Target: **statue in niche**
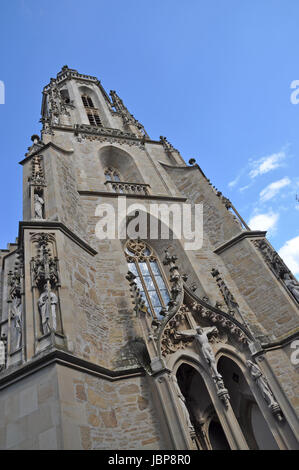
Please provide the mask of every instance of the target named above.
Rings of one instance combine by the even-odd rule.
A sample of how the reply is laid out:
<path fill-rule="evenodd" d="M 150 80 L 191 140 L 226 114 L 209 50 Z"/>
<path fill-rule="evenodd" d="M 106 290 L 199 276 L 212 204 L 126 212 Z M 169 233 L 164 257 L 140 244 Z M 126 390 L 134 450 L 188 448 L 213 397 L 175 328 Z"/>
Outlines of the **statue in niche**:
<path fill-rule="evenodd" d="M 194 428 L 191 422 L 189 413 L 186 405 L 186 401 L 184 396 L 181 391 L 180 387 L 179 387 L 176 375 L 172 374 L 172 380 L 176 394 L 179 399 L 180 405 L 184 415 L 185 421 L 190 432 L 194 433 Z"/>
<path fill-rule="evenodd" d="M 17 296 L 15 296 L 12 301 L 11 313 L 11 317 L 13 321 L 14 333 L 15 342 L 14 343 L 15 349 L 17 350 L 21 347 L 22 339 L 22 307 L 21 298 Z"/>
<path fill-rule="evenodd" d="M 57 327 L 57 316 L 56 312 L 58 300 L 57 296 L 45 285 L 44 290 L 40 296 L 38 300 L 38 304 L 41 320 L 42 327 L 42 331 L 43 335 L 45 335 L 51 332 L 51 329 L 56 331 Z M 52 322 L 52 328 L 50 327 Z"/>
<path fill-rule="evenodd" d="M 277 407 L 279 406 L 275 400 L 273 394 L 270 389 L 265 377 L 263 375 L 260 369 L 256 364 L 249 360 L 247 360 L 246 363 L 249 369 L 251 375 L 253 379 L 256 383 L 258 387 L 261 392 L 264 399 L 267 403 L 270 408 Z"/>
<path fill-rule="evenodd" d="M 5 360 L 6 350 L 5 343 L 1 338 L 0 341 L 0 372 L 5 366 Z"/>
<path fill-rule="evenodd" d="M 287 288 L 293 295 L 297 301 L 298 303 L 299 301 L 299 284 L 296 280 L 292 279 L 288 272 L 283 274 L 283 278 L 282 280 Z"/>
<path fill-rule="evenodd" d="M 36 193 L 34 195 L 34 217 L 38 219 L 43 219 L 43 210 L 44 202 L 43 198 Z"/>
<path fill-rule="evenodd" d="M 212 371 L 212 377 L 216 380 L 222 380 L 222 376 L 218 373 L 217 366 L 215 356 L 211 346 L 209 342 L 209 337 L 213 336 L 218 334 L 218 329 L 215 327 L 211 327 L 201 328 L 199 325 L 195 330 L 191 330 L 181 331 L 176 333 L 176 337 L 180 337 L 193 338 L 199 345 L 205 359 L 209 366 Z"/>

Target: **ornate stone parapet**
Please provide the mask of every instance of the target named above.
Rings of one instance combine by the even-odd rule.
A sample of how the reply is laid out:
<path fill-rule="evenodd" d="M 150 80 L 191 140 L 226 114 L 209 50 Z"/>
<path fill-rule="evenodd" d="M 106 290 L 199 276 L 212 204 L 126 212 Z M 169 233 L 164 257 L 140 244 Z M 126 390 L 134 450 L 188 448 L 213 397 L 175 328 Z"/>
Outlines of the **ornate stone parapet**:
<path fill-rule="evenodd" d="M 106 181 L 105 184 L 110 189 L 117 193 L 124 194 L 148 195 L 149 195 L 149 191 L 150 185 L 148 184 L 138 183 L 122 182 L 110 181 Z"/>

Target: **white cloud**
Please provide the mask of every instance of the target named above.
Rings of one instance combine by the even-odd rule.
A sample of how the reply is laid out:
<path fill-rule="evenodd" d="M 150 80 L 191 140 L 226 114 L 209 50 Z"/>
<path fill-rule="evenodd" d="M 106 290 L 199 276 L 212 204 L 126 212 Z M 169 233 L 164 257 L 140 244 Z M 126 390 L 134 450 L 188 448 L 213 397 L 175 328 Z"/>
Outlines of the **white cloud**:
<path fill-rule="evenodd" d="M 228 183 L 228 186 L 231 188 L 235 186 L 238 182 L 240 178 L 240 175 L 238 175 L 234 180 Z"/>
<path fill-rule="evenodd" d="M 268 156 L 263 157 L 260 159 L 251 162 L 251 167 L 253 167 L 249 174 L 250 178 L 254 178 L 259 175 L 264 174 L 279 167 L 283 166 L 283 165 L 282 161 L 286 158 L 286 154 L 285 151 L 281 151 Z"/>
<path fill-rule="evenodd" d="M 278 213 L 269 212 L 262 214 L 258 214 L 254 216 L 250 219 L 248 224 L 252 231 L 253 230 L 271 231 L 275 230 L 279 217 Z"/>
<path fill-rule="evenodd" d="M 291 182 L 289 178 L 285 177 L 266 186 L 260 193 L 260 197 L 263 202 L 267 201 L 273 198 L 283 187 L 288 186 Z"/>
<path fill-rule="evenodd" d="M 246 185 L 244 186 L 239 188 L 239 191 L 242 192 L 246 190 L 250 187 L 251 187 L 251 184 Z"/>
<path fill-rule="evenodd" d="M 299 236 L 298 236 L 289 240 L 282 246 L 278 252 L 286 264 L 294 274 L 299 274 Z"/>

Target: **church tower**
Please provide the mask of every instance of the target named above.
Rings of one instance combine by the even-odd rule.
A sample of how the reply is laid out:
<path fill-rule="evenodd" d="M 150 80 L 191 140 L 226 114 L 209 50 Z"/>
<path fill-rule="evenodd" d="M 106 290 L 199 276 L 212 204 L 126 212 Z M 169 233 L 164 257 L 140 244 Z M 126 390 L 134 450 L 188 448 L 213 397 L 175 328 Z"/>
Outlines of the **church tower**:
<path fill-rule="evenodd" d="M 132 115 L 114 90 L 108 95 L 98 79 L 64 66 L 43 90 L 41 117 L 42 127 L 41 136 L 32 135 L 32 143 L 20 164 L 23 168 L 23 217 L 16 242 L 1 250 L 0 313 L 0 449 L 172 449 L 176 450 L 253 449 L 294 449 L 298 448 L 298 332 L 299 283 L 265 237 L 267 232 L 250 230 L 231 202 L 213 186 L 194 159 L 187 163 L 165 137 L 152 141 L 141 123 Z"/>

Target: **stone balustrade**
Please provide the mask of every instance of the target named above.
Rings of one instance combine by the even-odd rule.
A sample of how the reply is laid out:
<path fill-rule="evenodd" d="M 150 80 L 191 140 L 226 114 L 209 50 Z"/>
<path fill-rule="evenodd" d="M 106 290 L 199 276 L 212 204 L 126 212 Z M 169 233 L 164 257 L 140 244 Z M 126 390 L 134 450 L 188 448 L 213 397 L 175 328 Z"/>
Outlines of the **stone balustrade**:
<path fill-rule="evenodd" d="M 126 182 L 106 181 L 105 184 L 109 189 L 117 193 L 130 194 L 134 194 L 149 195 L 149 191 L 150 185 L 148 184 L 136 183 Z"/>

